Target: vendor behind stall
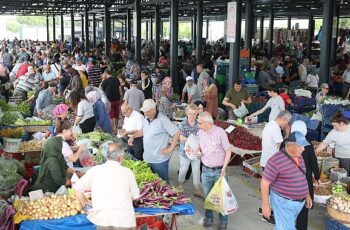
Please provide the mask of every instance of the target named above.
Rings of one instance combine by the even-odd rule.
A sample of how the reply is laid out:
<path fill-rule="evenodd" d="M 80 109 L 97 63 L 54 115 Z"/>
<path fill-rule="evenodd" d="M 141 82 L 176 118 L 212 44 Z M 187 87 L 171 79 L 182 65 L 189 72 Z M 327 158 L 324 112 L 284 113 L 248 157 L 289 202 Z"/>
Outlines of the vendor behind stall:
<path fill-rule="evenodd" d="M 316 152 L 320 152 L 326 148 L 329 144 L 334 143 L 335 145 L 335 156 L 338 160 L 339 158 L 340 166 L 340 167 L 344 168 L 348 173 L 349 176 L 350 168 L 350 131 L 349 122 L 340 111 L 339 113 L 335 114 L 331 121 L 334 128 L 326 137 L 321 144 L 317 147 Z"/>
<path fill-rule="evenodd" d="M 321 83 L 321 88 L 320 92 L 317 93 L 315 98 L 316 100 L 316 111 L 320 111 L 321 105 L 321 104 L 325 98 L 326 98 L 329 91 L 329 87 L 327 83 L 323 83 L 322 85 Z"/>
<path fill-rule="evenodd" d="M 41 189 L 44 192 L 51 192 L 55 193 L 61 186 L 66 184 L 67 170 L 68 167 L 66 162 L 62 153 L 63 143 L 63 139 L 60 135 L 55 137 L 50 137 L 45 143 L 43 147 L 42 154 L 42 158 L 40 162 L 40 169 L 38 177 L 33 187 L 33 190 L 37 190 Z"/>
<path fill-rule="evenodd" d="M 132 201 L 140 197 L 140 192 L 136 182 L 134 173 L 128 168 L 121 166 L 121 163 L 124 157 L 124 148 L 119 143 L 113 143 L 109 145 L 107 152 L 107 163 L 93 167 L 75 184 L 74 188 L 78 199 L 84 208 L 84 210 L 88 210 L 88 219 L 97 226 L 97 230 L 108 229 L 135 229 L 136 225 L 136 218 Z M 92 201 L 92 207 L 85 197 L 84 192 L 86 191 L 91 191 Z"/>
<path fill-rule="evenodd" d="M 37 99 L 36 100 L 35 108 L 34 111 L 34 115 L 35 115 L 40 118 L 46 118 L 51 117 L 52 112 L 54 108 L 53 96 L 55 95 L 56 91 L 57 88 L 56 83 L 52 82 L 53 83 L 49 83 L 49 87 L 46 89 L 42 90 L 39 94 Z"/>

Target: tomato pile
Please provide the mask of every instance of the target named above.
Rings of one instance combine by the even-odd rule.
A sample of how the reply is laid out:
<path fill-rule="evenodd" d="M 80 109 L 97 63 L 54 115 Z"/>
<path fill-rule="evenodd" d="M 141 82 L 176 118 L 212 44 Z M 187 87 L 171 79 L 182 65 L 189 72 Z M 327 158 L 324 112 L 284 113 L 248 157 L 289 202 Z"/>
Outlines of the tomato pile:
<path fill-rule="evenodd" d="M 228 138 L 230 143 L 236 147 L 239 148 L 248 150 L 252 150 L 261 151 L 261 138 L 258 137 L 252 134 L 245 128 L 239 126 L 233 125 L 236 128 L 229 134 L 227 133 Z M 231 124 L 228 123 L 223 121 L 215 121 L 214 123 L 215 125 L 224 129 L 228 128 Z"/>

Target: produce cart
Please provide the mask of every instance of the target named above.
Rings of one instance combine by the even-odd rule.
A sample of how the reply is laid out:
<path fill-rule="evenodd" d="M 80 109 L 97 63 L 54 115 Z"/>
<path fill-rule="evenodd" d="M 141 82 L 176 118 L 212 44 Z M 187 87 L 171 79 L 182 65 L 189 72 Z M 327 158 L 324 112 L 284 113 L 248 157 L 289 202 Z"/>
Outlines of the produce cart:
<path fill-rule="evenodd" d="M 96 226 L 87 219 L 87 216 L 81 214 L 77 215 L 60 219 L 48 220 L 27 220 L 22 222 L 20 226 L 20 230 L 39 230 L 43 229 L 48 230 L 64 230 L 68 229 L 91 230 L 95 230 Z M 195 209 L 193 205 L 189 203 L 189 204 L 178 205 L 174 205 L 170 210 L 151 208 L 136 208 L 135 210 L 136 214 L 136 218 L 143 218 L 152 216 L 156 216 L 171 215 L 170 229 L 177 229 L 176 216 L 179 215 L 191 215 L 195 213 Z"/>

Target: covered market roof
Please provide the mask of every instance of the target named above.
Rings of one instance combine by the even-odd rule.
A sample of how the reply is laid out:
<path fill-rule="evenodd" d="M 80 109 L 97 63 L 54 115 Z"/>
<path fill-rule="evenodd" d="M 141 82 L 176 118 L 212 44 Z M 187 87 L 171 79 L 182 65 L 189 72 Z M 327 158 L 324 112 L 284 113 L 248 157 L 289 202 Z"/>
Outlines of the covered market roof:
<path fill-rule="evenodd" d="M 110 6 L 111 15 L 114 17 L 121 17 L 125 14 L 127 9 L 134 9 L 135 0 L 48 0 L 1 0 L 0 10 L 0 14 L 39 15 L 49 15 L 68 14 L 72 11 L 75 13 L 83 13 L 87 6 L 89 13 L 94 13 L 103 16 L 104 5 L 107 4 Z M 254 1 L 254 10 L 257 16 L 262 16 L 267 15 L 270 11 L 273 6 L 275 17 L 285 17 L 289 16 L 302 18 L 307 16 L 311 13 L 315 16 L 322 16 L 323 0 L 242 0 L 243 7 L 246 1 Z M 142 8 L 142 12 L 143 18 L 153 14 L 154 8 L 157 4 L 160 8 L 162 17 L 168 17 L 170 14 L 170 4 L 171 0 L 140 0 L 140 4 Z M 203 0 L 204 16 L 225 16 L 227 8 L 227 0 Z M 193 16 L 198 0 L 177 0 L 179 3 L 179 17 Z M 337 0 L 339 11 L 341 16 L 348 16 L 350 9 L 350 0 Z"/>

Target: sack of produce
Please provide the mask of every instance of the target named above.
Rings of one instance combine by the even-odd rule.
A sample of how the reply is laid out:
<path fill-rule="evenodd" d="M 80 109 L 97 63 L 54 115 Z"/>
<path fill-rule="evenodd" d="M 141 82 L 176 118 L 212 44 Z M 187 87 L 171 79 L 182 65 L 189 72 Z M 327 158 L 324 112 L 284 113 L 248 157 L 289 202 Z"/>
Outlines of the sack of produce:
<path fill-rule="evenodd" d="M 24 165 L 20 162 L 14 159 L 4 159 L 0 158 L 0 196 L 8 197 L 14 194 L 16 185 L 25 175 L 25 170 Z"/>
<path fill-rule="evenodd" d="M 330 180 L 333 182 L 338 181 L 343 178 L 346 178 L 348 173 L 347 172 L 344 168 L 334 168 L 330 169 Z"/>

